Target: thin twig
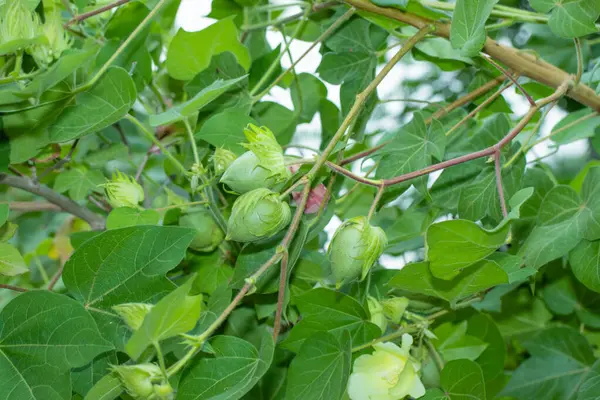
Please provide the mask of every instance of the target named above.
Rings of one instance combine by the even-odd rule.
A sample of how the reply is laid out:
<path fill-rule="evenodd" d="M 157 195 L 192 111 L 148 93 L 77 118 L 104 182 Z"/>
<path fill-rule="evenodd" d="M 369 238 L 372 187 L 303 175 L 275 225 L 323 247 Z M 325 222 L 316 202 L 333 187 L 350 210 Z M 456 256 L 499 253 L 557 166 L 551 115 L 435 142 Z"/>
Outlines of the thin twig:
<path fill-rule="evenodd" d="M 52 291 L 54 287 L 58 281 L 61 276 L 63 271 L 66 264 L 66 262 L 61 262 L 61 264 L 59 268 L 52 278 L 48 285 L 47 291 Z"/>
<path fill-rule="evenodd" d="M 64 165 L 71 161 L 74 152 L 79 142 L 79 139 L 76 139 L 73 143 L 67 155 L 62 159 L 52 166 L 49 167 L 40 174 L 37 178 L 33 180 L 35 184 L 36 183 L 40 182 L 43 178 L 49 175 L 52 171 L 60 169 Z"/>
<path fill-rule="evenodd" d="M 246 33 L 258 30 L 264 29 L 270 26 L 280 26 L 299 19 L 304 15 L 304 11 L 282 18 L 278 20 L 270 21 L 263 23 L 249 26 L 244 24 L 241 29 Z M 322 10 L 332 7 L 340 3 L 336 1 L 330 1 L 313 5 L 311 14 L 316 13 Z"/>
<path fill-rule="evenodd" d="M 16 202 L 12 202 L 4 203 L 0 202 L 0 204 L 8 204 L 10 209 L 16 211 L 31 212 L 44 211 L 48 211 L 59 212 L 63 211 L 60 207 L 55 204 L 48 202 L 41 202 L 37 201 L 27 202 Z"/>
<path fill-rule="evenodd" d="M 582 75 L 583 75 L 583 58 L 581 46 L 581 42 L 579 38 L 574 38 L 575 47 L 576 51 L 577 63 L 577 73 L 574 81 L 574 85 L 576 86 L 580 83 Z"/>
<path fill-rule="evenodd" d="M 495 172 L 497 189 L 503 217 L 506 218 L 508 214 L 504 193 L 502 178 L 501 155 L 500 149 L 494 153 Z"/>
<path fill-rule="evenodd" d="M 74 17 L 64 24 L 62 28 L 67 28 L 71 25 L 77 23 L 94 16 L 102 13 L 111 9 L 132 1 L 133 0 L 119 0 L 115 2 L 101 7 L 95 10 L 90 11 L 79 15 Z"/>
<path fill-rule="evenodd" d="M 385 190 L 385 185 L 382 183 L 379 188 L 373 201 L 369 210 L 367 218 L 370 221 L 375 212 L 375 211 L 380 200 Z"/>
<path fill-rule="evenodd" d="M 487 54 L 481 53 L 482 57 L 491 64 L 497 69 L 505 76 L 512 81 L 512 82 L 526 98 L 531 106 L 535 106 L 535 101 L 529 94 L 518 82 L 517 77 L 515 77 L 498 63 L 496 62 L 489 56 Z"/>
<path fill-rule="evenodd" d="M 27 292 L 30 290 L 28 289 L 19 287 L 11 285 L 5 284 L 0 284 L 0 289 L 6 289 L 18 292 Z"/>

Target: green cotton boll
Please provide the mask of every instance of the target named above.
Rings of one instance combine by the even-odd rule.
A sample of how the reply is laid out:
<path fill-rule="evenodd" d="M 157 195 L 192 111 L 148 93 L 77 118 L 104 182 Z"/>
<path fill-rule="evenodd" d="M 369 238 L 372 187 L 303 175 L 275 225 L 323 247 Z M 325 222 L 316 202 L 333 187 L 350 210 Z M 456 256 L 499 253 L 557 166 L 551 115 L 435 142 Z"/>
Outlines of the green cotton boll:
<path fill-rule="evenodd" d="M 72 40 L 63 27 L 61 17 L 59 12 L 57 11 L 47 14 L 45 23 L 42 26 L 42 30 L 43 34 L 47 40 L 47 43 L 39 45 L 35 45 L 28 49 L 28 53 L 33 57 L 38 65 L 44 67 L 56 60 L 60 57 L 62 53 L 70 48 L 72 43 Z"/>
<path fill-rule="evenodd" d="M 129 395 L 135 399 L 144 400 L 169 400 L 174 398 L 174 392 L 171 386 L 165 381 L 160 367 L 151 363 L 145 364 L 112 366 L 112 371 L 119 377 L 122 386 Z"/>
<path fill-rule="evenodd" d="M 201 252 L 211 252 L 217 248 L 222 242 L 225 236 L 223 232 L 215 222 L 211 214 L 206 210 L 201 210 L 197 212 L 192 212 L 179 218 L 179 226 L 192 228 L 196 230 L 196 234 L 190 245 L 190 249 Z"/>
<path fill-rule="evenodd" d="M 386 317 L 393 322 L 397 324 L 400 324 L 403 315 L 405 311 L 409 304 L 409 299 L 405 297 L 396 297 L 387 299 L 381 301 L 381 305 L 383 306 L 383 312 Z"/>
<path fill-rule="evenodd" d="M 269 170 L 260 165 L 260 160 L 253 152 L 248 151 L 234 161 L 225 172 L 220 181 L 226 184 L 234 191 L 241 194 L 260 188 L 274 189 L 283 183 L 287 178 L 282 181 L 281 178 L 274 174 Z"/>
<path fill-rule="evenodd" d="M 372 266 L 381 255 L 387 245 L 387 238 L 383 230 L 378 227 L 371 226 L 367 218 L 363 216 L 359 216 L 346 221 L 336 230 L 328 249 L 328 255 L 331 265 L 332 274 L 338 288 L 345 284 L 356 280 L 360 280 L 364 279 Z"/>
<path fill-rule="evenodd" d="M 271 237 L 288 225 L 291 219 L 291 211 L 288 204 L 279 199 L 279 194 L 264 188 L 259 188 L 244 194 L 237 199 L 233 206 L 231 215 L 228 222 L 228 230 L 226 239 L 241 242 L 252 242 Z"/>
<path fill-rule="evenodd" d="M 0 20 L 0 55 L 10 54 L 24 50 L 35 44 L 47 44 L 47 40 L 43 34 L 39 16 L 23 5 L 21 1 L 11 1 L 5 9 L 5 14 Z"/>

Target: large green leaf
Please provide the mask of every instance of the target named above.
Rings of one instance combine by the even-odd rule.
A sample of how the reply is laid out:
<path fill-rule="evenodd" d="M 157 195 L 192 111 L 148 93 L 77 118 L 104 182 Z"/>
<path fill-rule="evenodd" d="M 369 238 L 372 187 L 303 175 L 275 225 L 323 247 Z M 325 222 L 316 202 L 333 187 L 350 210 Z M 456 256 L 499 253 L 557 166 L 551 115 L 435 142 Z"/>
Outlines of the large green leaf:
<path fill-rule="evenodd" d="M 585 108 L 583 109 L 569 114 L 553 127 L 552 132 L 552 139 L 555 143 L 562 144 L 567 144 L 577 140 L 594 136 L 596 128 L 600 125 L 600 116 L 591 109 Z"/>
<path fill-rule="evenodd" d="M 557 186 L 550 190 L 542 202 L 538 216 L 538 224 L 527 239 L 520 251 L 524 255 L 527 265 L 536 269 L 557 258 L 566 255 L 583 239 L 592 241 L 600 238 L 600 175 L 600 167 L 592 167 L 586 176 L 581 191 L 581 197 L 572 187 L 561 185 Z"/>
<path fill-rule="evenodd" d="M 352 342 L 347 330 L 339 339 L 327 332 L 318 332 L 305 340 L 290 366 L 287 379 L 286 400 L 310 399 L 318 400 L 341 399 L 345 392 L 350 373 L 352 356 L 351 350 Z"/>
<path fill-rule="evenodd" d="M 600 299 L 597 294 L 589 290 L 579 283 L 571 276 L 565 276 L 549 284 L 542 289 L 543 298 L 550 310 L 557 315 L 570 315 L 575 313 L 581 322 L 587 326 L 595 328 L 600 328 Z"/>
<path fill-rule="evenodd" d="M 92 88 L 75 96 L 71 104 L 67 106 L 49 128 L 49 137 L 52 142 L 64 142 L 96 132 L 117 122 L 126 115 L 133 105 L 137 96 L 135 84 L 127 71 L 119 67 L 111 67 Z"/>
<path fill-rule="evenodd" d="M 198 360 L 184 373 L 178 388 L 177 398 L 183 400 L 228 400 L 238 399 L 248 392 L 267 371 L 272 361 L 274 348 L 271 334 L 265 330 L 261 330 L 258 348 L 243 339 L 231 336 L 218 336 L 210 339 L 210 345 L 215 354 L 211 357 L 205 357 Z"/>
<path fill-rule="evenodd" d="M 295 299 L 295 303 L 303 316 L 302 320 L 294 326 L 288 337 L 282 342 L 282 346 L 293 351 L 299 351 L 304 341 L 315 333 L 325 331 L 333 334 L 340 339 L 346 330 L 351 334 L 353 346 L 361 345 L 379 336 L 381 332 L 377 326 L 369 322 L 370 318 L 367 311 L 357 300 L 347 295 L 323 288 L 316 288 L 306 292 Z"/>
<path fill-rule="evenodd" d="M 376 175 L 379 178 L 390 178 L 421 169 L 431 164 L 433 157 L 439 160 L 443 159 L 445 151 L 446 141 L 443 125 L 435 119 L 428 127 L 425 123 L 424 115 L 420 113 L 416 113 L 412 121 L 406 125 L 392 137 L 392 142 L 388 144 L 379 152 L 382 156 Z M 427 178 L 422 176 L 416 180 L 415 186 L 423 190 L 425 189 Z"/>
<path fill-rule="evenodd" d="M 600 361 L 596 361 L 586 379 L 580 387 L 577 396 L 577 400 L 598 400 L 600 397 Z"/>
<path fill-rule="evenodd" d="M 523 362 L 512 375 L 502 394 L 519 399 L 552 398 L 569 399 L 575 394 L 590 371 L 595 360 L 591 347 L 585 338 L 574 329 L 567 327 L 554 327 L 545 330 L 527 340 L 524 344 L 532 357 Z"/>
<path fill-rule="evenodd" d="M 593 241 L 583 240 L 569 253 L 569 261 L 573 272 L 577 279 L 588 288 L 600 294 L 600 240 Z"/>
<path fill-rule="evenodd" d="M 149 345 L 159 346 L 159 342 L 179 334 L 188 332 L 193 329 L 199 318 L 202 306 L 202 295 L 189 296 L 195 276 L 192 276 L 187 282 L 160 300 L 150 311 L 145 317 L 141 326 L 134 333 L 126 345 L 126 351 L 133 359 L 137 359 Z"/>
<path fill-rule="evenodd" d="M 216 147 L 230 150 L 239 155 L 247 151 L 241 144 L 247 140 L 243 132 L 245 127 L 250 123 L 257 124 L 256 121 L 241 110 L 233 108 L 211 116 L 200 128 L 200 130 L 194 135 L 198 138 L 203 140 Z"/>
<path fill-rule="evenodd" d="M 60 193 L 68 191 L 70 197 L 74 200 L 84 200 L 91 191 L 98 190 L 100 185 L 104 183 L 105 179 L 101 171 L 96 169 L 88 169 L 82 166 L 80 166 L 63 172 L 57 176 L 54 185 L 54 190 Z"/>
<path fill-rule="evenodd" d="M 143 210 L 127 207 L 120 207 L 112 210 L 108 216 L 106 222 L 106 229 L 116 229 L 139 225 L 157 225 L 161 217 L 159 212 L 151 209 Z"/>
<path fill-rule="evenodd" d="M 600 14 L 600 4 L 594 0 L 572 0 L 568 1 L 556 0 L 530 0 L 530 4 L 536 11 L 544 13 L 552 11 L 550 19 L 548 23 L 553 33 L 564 38 L 572 38 L 584 36 L 598 31 L 595 23 Z"/>
<path fill-rule="evenodd" d="M 209 66 L 212 57 L 216 55 L 227 51 L 233 54 L 241 66 L 248 70 L 251 62 L 249 53 L 247 48 L 241 44 L 238 38 L 238 32 L 232 18 L 225 18 L 200 31 L 190 32 L 180 29 L 172 40 L 169 46 L 166 63 L 169 74 L 174 78 L 180 80 L 189 80 Z"/>
<path fill-rule="evenodd" d="M 424 400 L 486 400 L 486 391 L 484 379 L 482 371 L 478 364 L 472 361 L 465 359 L 451 361 L 447 363 L 441 373 L 440 381 L 443 391 L 437 388 L 428 390 L 424 397 L 420 398 Z"/>
<path fill-rule="evenodd" d="M 486 36 L 485 26 L 486 22 L 489 17 L 494 6 L 499 0 L 457 0 L 453 14 L 450 32 L 450 38 L 453 48 L 460 50 L 461 54 L 468 57 L 477 56 L 485 44 Z"/>
<path fill-rule="evenodd" d="M 343 81 L 356 79 L 362 77 L 375 67 L 377 62 L 377 57 L 371 53 L 346 52 L 344 53 L 328 53 L 324 55 L 320 64 L 317 70 L 323 80 L 332 84 L 341 84 Z"/>
<path fill-rule="evenodd" d="M 71 399 L 71 387 L 69 372 L 71 368 L 80 367 L 88 363 L 99 354 L 111 350 L 113 346 L 102 338 L 93 319 L 81 304 L 65 296 L 46 291 L 32 291 L 21 295 L 10 302 L 0 313 L 0 386 L 0 397 L 7 399 L 40 400 Z"/>
<path fill-rule="evenodd" d="M 205 106 L 242 80 L 246 78 L 246 76 L 241 77 L 229 80 L 218 80 L 206 87 L 189 100 L 184 103 L 177 105 L 160 114 L 149 116 L 149 122 L 151 126 L 156 127 L 162 125 L 166 125 L 183 120 L 193 115 Z"/>
<path fill-rule="evenodd" d="M 112 306 L 129 302 L 148 302 L 153 303 L 175 287 L 164 275 L 181 261 L 189 244 L 196 232 L 187 228 L 150 226 L 137 226 L 120 229 L 107 231 L 93 237 L 79 246 L 64 267 L 63 280 L 68 290 L 78 301 L 82 302 L 95 318 L 103 335 L 122 349 L 129 335 L 129 330 L 117 314 L 112 311 Z"/>
<path fill-rule="evenodd" d="M 462 299 L 491 287 L 508 282 L 508 277 L 505 271 L 495 262 L 487 260 L 482 260 L 474 266 L 463 271 L 451 280 L 439 279 L 433 276 L 427 262 L 421 262 L 407 265 L 397 272 L 393 279 L 389 282 L 389 286 L 415 293 L 419 293 L 435 297 L 441 298 L 453 304 Z"/>
<path fill-rule="evenodd" d="M 476 360 L 484 351 L 488 345 L 480 338 L 467 334 L 467 321 L 463 321 L 457 324 L 453 324 L 449 322 L 442 324 L 435 328 L 434 333 L 436 337 L 432 342 L 442 357 L 444 361 L 450 361 L 460 359 Z"/>

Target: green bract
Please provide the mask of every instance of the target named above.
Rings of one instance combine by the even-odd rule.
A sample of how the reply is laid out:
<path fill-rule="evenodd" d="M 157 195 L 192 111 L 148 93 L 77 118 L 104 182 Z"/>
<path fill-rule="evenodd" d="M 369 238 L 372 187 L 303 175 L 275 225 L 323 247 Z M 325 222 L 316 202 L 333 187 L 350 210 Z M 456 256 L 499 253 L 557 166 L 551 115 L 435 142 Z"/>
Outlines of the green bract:
<path fill-rule="evenodd" d="M 371 317 L 369 321 L 376 325 L 380 328 L 382 332 L 385 332 L 387 327 L 387 320 L 384 314 L 384 308 L 382 304 L 375 298 L 371 296 L 367 296 L 367 305 Z"/>
<path fill-rule="evenodd" d="M 23 5 L 21 1 L 12 0 L 8 3 L 8 7 L 6 8 L 4 17 L 0 19 L 0 55 L 9 54 L 24 50 L 35 44 L 45 43 L 46 40 L 42 31 L 39 17 L 36 13 L 32 12 Z"/>
<path fill-rule="evenodd" d="M 152 308 L 153 306 L 152 304 L 140 303 L 125 303 L 117 305 L 111 307 L 132 330 L 137 330 L 141 325 L 145 317 Z"/>
<path fill-rule="evenodd" d="M 214 154 L 212 158 L 214 169 L 216 175 L 220 175 L 224 173 L 231 165 L 235 161 L 237 157 L 234 153 L 229 150 L 222 148 L 216 148 Z"/>
<path fill-rule="evenodd" d="M 409 303 L 409 299 L 405 297 L 393 297 L 395 298 L 385 299 L 380 302 L 383 307 L 383 312 L 386 317 L 393 322 L 399 324 L 406 309 Z"/>
<path fill-rule="evenodd" d="M 197 251 L 206 252 L 212 252 L 223 240 L 225 235 L 215 222 L 211 214 L 206 210 L 201 210 L 182 216 L 179 220 L 179 226 L 194 228 L 197 232 L 190 245 L 190 248 Z"/>
<path fill-rule="evenodd" d="M 107 199 L 109 203 L 113 208 L 124 207 L 140 208 L 139 203 L 144 200 L 144 190 L 134 179 L 117 171 L 113 176 L 111 180 L 102 185 L 104 188 Z"/>
<path fill-rule="evenodd" d="M 135 399 L 144 400 L 169 400 L 174 398 L 174 392 L 168 382 L 164 381 L 161 370 L 156 364 L 146 363 L 148 364 L 129 365 L 113 366 L 112 369 L 118 376 L 123 387 L 129 395 Z"/>
<path fill-rule="evenodd" d="M 363 216 L 358 216 L 345 221 L 336 231 L 328 248 L 328 254 L 334 279 L 338 288 L 345 284 L 353 281 L 357 279 L 363 280 L 373 264 L 383 252 L 387 244 L 387 238 L 384 232 L 381 228 L 371 226 L 367 218 Z"/>
<path fill-rule="evenodd" d="M 250 150 L 235 160 L 227 169 L 220 181 L 225 183 L 235 191 L 239 193 L 245 193 L 258 188 L 265 188 L 274 189 L 280 184 L 286 181 L 291 176 L 290 172 L 285 165 L 282 148 L 278 143 L 272 132 L 266 127 L 258 127 L 250 123 L 244 131 L 249 143 L 241 144 L 249 150 Z"/>
<path fill-rule="evenodd" d="M 34 45 L 29 51 L 39 65 L 44 66 L 59 58 L 64 51 L 70 48 L 72 42 L 66 32 L 63 28 L 60 15 L 58 12 L 54 12 L 46 16 L 46 20 L 42 27 L 43 34 L 47 40 L 47 42 L 39 45 Z"/>
<path fill-rule="evenodd" d="M 288 225 L 291 219 L 291 212 L 288 204 L 279 199 L 279 195 L 269 189 L 259 188 L 244 194 L 235 201 L 228 223 L 227 239 L 242 242 L 251 242 L 267 238 L 272 236 Z"/>

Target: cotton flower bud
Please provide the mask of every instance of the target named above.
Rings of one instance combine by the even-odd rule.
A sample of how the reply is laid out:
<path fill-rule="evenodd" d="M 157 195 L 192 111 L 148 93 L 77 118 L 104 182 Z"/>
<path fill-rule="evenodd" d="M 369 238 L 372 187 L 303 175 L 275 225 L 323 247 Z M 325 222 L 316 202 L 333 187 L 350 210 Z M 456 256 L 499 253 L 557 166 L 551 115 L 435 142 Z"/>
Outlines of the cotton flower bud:
<path fill-rule="evenodd" d="M 70 48 L 72 42 L 63 27 L 60 15 L 58 12 L 53 12 L 46 15 L 46 20 L 42 27 L 43 34 L 47 40 L 47 43 L 33 46 L 28 51 L 34 58 L 38 65 L 45 66 L 49 64 L 60 57 L 63 52 Z"/>
<path fill-rule="evenodd" d="M 190 249 L 202 252 L 211 252 L 220 245 L 223 240 L 225 235 L 215 222 L 211 214 L 206 210 L 202 209 L 202 210 L 191 212 L 179 218 L 179 226 L 192 228 L 196 230 L 196 234 L 190 245 Z"/>
<path fill-rule="evenodd" d="M 405 297 L 393 297 L 395 298 L 386 299 L 381 301 L 383 308 L 383 312 L 386 317 L 393 322 L 397 324 L 401 322 L 402 317 L 409 303 L 409 299 Z"/>
<path fill-rule="evenodd" d="M 36 43 L 44 43 L 44 39 L 41 28 L 40 20 L 37 14 L 31 11 L 20 1 L 8 1 L 4 9 L 4 15 L 0 20 L 0 55 L 10 54 L 18 51 L 23 50 Z"/>
<path fill-rule="evenodd" d="M 260 188 L 244 194 L 235 201 L 228 223 L 227 239 L 242 242 L 251 242 L 256 241 L 273 236 L 290 223 L 291 217 L 291 212 L 288 204 L 279 199 L 279 194 L 275 193 L 268 189 Z"/>
<path fill-rule="evenodd" d="M 234 153 L 229 150 L 222 148 L 216 148 L 215 152 L 212 157 L 213 164 L 214 170 L 216 175 L 222 175 L 231 165 L 235 161 L 237 157 Z"/>
<path fill-rule="evenodd" d="M 388 324 L 387 320 L 384 314 L 384 309 L 381 303 L 373 297 L 369 296 L 367 298 L 367 304 L 371 318 L 370 317 L 370 322 L 376 325 L 380 328 L 382 332 L 385 332 Z"/>
<path fill-rule="evenodd" d="M 365 278 L 370 269 L 374 263 L 381 255 L 387 245 L 387 238 L 383 230 L 378 227 L 371 226 L 367 218 L 363 216 L 359 216 L 346 221 L 336 230 L 328 249 L 328 255 L 331 265 L 331 269 L 338 288 L 345 284 L 353 281 L 357 279 L 361 280 Z"/>
<path fill-rule="evenodd" d="M 239 193 L 245 193 L 258 188 L 263 188 L 274 189 L 285 182 L 291 175 L 289 170 L 285 165 L 282 149 L 272 132 L 266 127 L 258 127 L 250 123 L 244 132 L 249 143 L 241 144 L 249 150 L 234 161 L 225 172 L 220 181 L 226 184 L 233 190 Z"/>
<path fill-rule="evenodd" d="M 348 395 L 351 400 L 399 400 L 409 396 L 416 399 L 422 397 L 425 393 L 425 389 L 418 375 L 420 365 L 410 354 L 410 348 L 414 339 L 408 334 L 403 334 L 401 348 L 391 342 L 378 343 L 372 346 L 376 350 L 371 354 L 362 355 L 355 360 L 348 384 Z"/>
<path fill-rule="evenodd" d="M 117 305 L 113 306 L 112 308 L 131 329 L 135 331 L 141 326 L 144 319 L 146 315 L 150 312 L 153 305 L 144 303 L 124 303 Z"/>
<path fill-rule="evenodd" d="M 156 364 L 146 363 L 148 364 L 126 365 L 113 366 L 112 369 L 118 376 L 123 387 L 129 395 L 135 399 L 142 400 L 170 400 L 174 398 L 174 392 L 169 383 L 165 381 L 160 368 Z"/>
<path fill-rule="evenodd" d="M 124 207 L 139 208 L 139 203 L 144 200 L 144 192 L 142 187 L 132 178 L 117 171 L 113 176 L 111 180 L 102 185 L 104 188 L 107 199 L 110 205 L 114 208 Z"/>

